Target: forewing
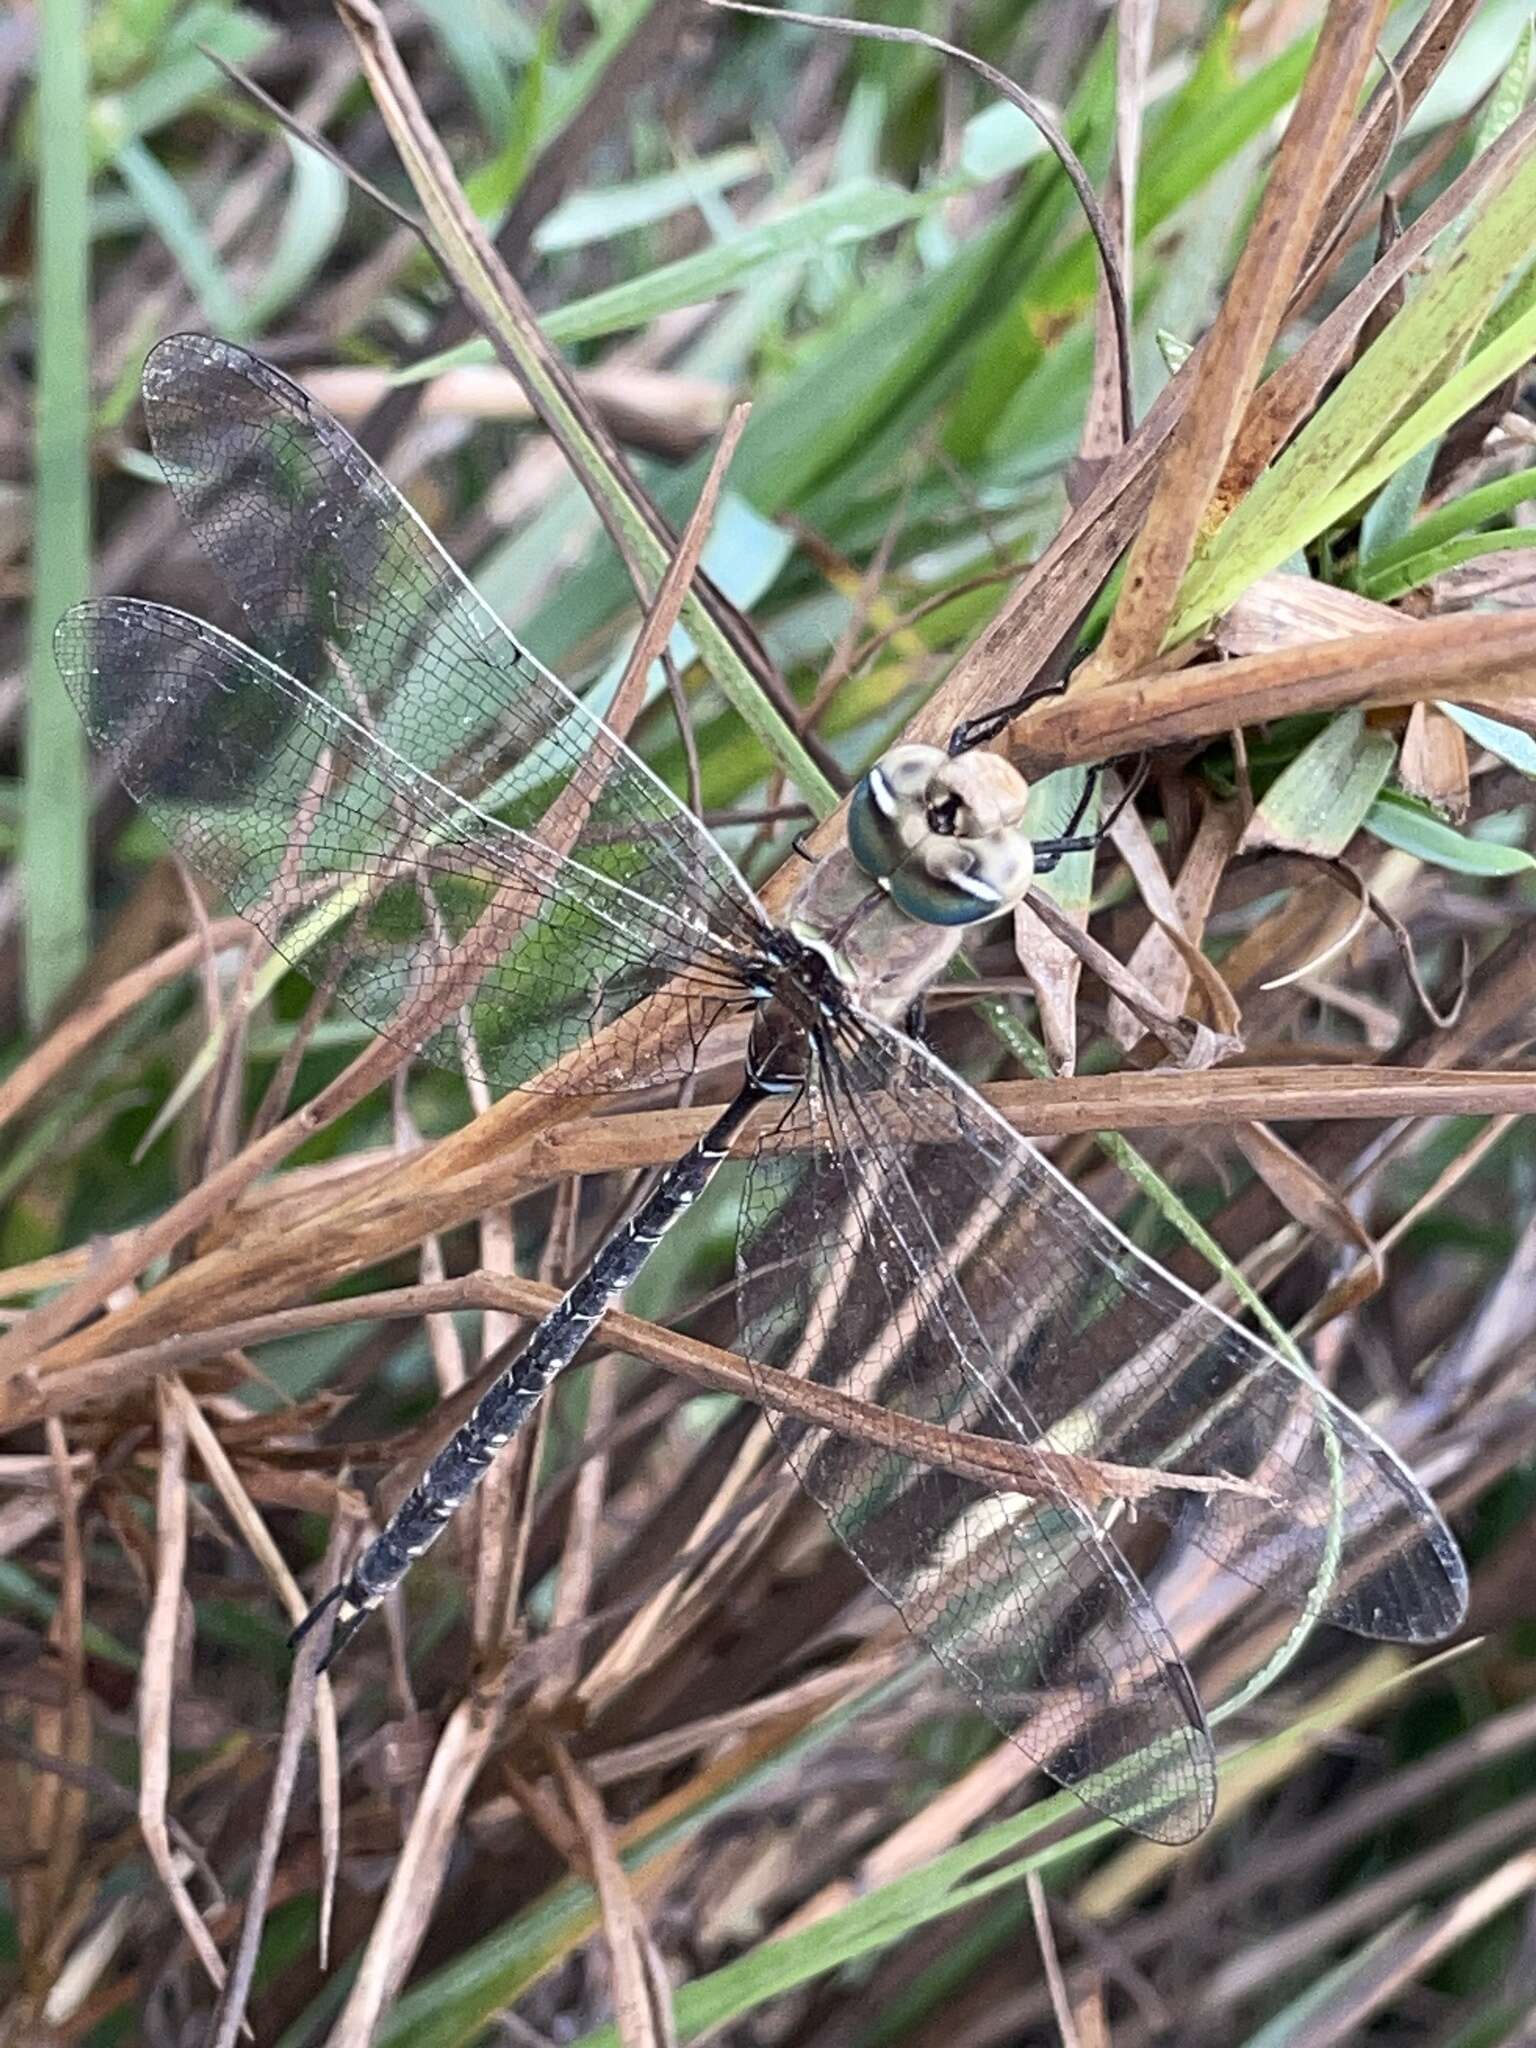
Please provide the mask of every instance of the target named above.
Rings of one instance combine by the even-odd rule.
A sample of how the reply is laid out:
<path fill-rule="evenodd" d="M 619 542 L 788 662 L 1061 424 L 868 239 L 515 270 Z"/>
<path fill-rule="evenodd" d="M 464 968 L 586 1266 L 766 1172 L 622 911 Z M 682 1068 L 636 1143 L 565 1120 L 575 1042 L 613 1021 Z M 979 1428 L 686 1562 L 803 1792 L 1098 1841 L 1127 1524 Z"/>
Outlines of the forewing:
<path fill-rule="evenodd" d="M 158 343 L 146 362 L 142 390 L 152 445 L 183 511 L 242 610 L 242 635 L 271 662 L 369 729 L 404 759 L 467 799 L 653 901 L 745 943 L 760 916 L 749 889 L 721 848 L 672 792 L 508 633 L 405 501 L 331 415 L 267 363 L 229 342 L 182 334 Z"/>
<path fill-rule="evenodd" d="M 1005 1376 L 969 1299 L 977 1251 L 969 1226 L 977 1203 L 963 1098 L 921 1068 L 909 1074 L 897 1040 L 869 1042 L 855 1076 L 816 1060 L 804 1099 L 752 1159 L 743 1200 L 738 1278 L 742 1349 L 750 1359 L 880 1404 L 894 1419 L 890 1444 L 853 1441 L 775 1414 L 774 1428 L 789 1461 L 854 1559 L 958 1684 L 1041 1768 L 1099 1810 L 1159 1841 L 1186 1842 L 1210 1819 L 1215 1794 L 1212 1750 L 1195 1691 L 1158 1612 L 1114 1543 L 1077 1500 L 1006 1494 L 916 1460 L 896 1442 L 902 1416 L 1005 1438 L 1023 1435 L 1006 1400 Z"/>
<path fill-rule="evenodd" d="M 1468 1583 L 1459 1550 L 1436 1507 L 1394 1451 L 1311 1375 L 1208 1305 L 1133 1246 L 1033 1148 L 923 1047 L 858 1017 L 842 1035 L 850 1121 L 887 1174 L 902 1166 L 912 1208 L 941 1219 L 946 1237 L 964 1239 L 963 1282 L 968 1311 L 987 1340 L 974 1371 L 1007 1432 L 1030 1442 L 1149 1471 L 1242 1482 L 1203 1493 L 1168 1485 L 1144 1503 L 1221 1566 L 1301 1611 L 1375 1638 L 1432 1642 L 1451 1632 L 1464 1617 Z"/>
<path fill-rule="evenodd" d="M 113 599 L 73 607 L 54 636 L 58 667 L 91 735 L 133 796 L 184 855 L 286 956 L 382 1034 L 498 1088 L 540 1085 L 554 1062 L 601 1032 L 610 1057 L 602 1069 L 584 1064 L 582 1089 L 623 1088 L 689 1071 L 704 1034 L 741 991 L 736 950 L 682 906 L 653 901 L 473 806 L 401 757 L 383 739 L 274 665 L 205 623 L 159 605 Z M 665 990 L 670 1009 L 641 1028 L 626 1013 Z"/>

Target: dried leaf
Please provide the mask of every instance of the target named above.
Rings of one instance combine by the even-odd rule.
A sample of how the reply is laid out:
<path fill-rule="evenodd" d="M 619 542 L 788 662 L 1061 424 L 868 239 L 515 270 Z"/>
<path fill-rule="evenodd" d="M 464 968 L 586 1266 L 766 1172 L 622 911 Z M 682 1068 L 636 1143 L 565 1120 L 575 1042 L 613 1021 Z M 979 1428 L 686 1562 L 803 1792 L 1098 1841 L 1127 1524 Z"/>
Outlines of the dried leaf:
<path fill-rule="evenodd" d="M 1172 1059 L 1185 1068 L 1205 1069 L 1240 1049 L 1240 1041 L 1218 1025 L 1216 1030 L 1188 1018 L 1169 1014 L 1116 957 L 1071 923 L 1050 899 L 1033 887 L 1026 898 L 1043 924 L 1081 957 L 1085 966 L 1105 985 L 1164 1047 Z M 1179 935 L 1169 933 L 1175 945 Z"/>
<path fill-rule="evenodd" d="M 451 1852 L 458 1841 L 465 1805 L 501 1727 L 504 1691 L 498 1687 L 487 1694 L 478 1690 L 456 1704 L 436 1744 L 404 1840 L 394 1858 L 389 1883 L 368 1935 L 346 2002 L 329 2038 L 331 2048 L 368 2048 L 417 1955 L 437 1905 Z"/>
<path fill-rule="evenodd" d="M 1025 901 L 1014 912 L 1014 949 L 1022 972 L 1035 994 L 1041 1035 L 1054 1072 L 1065 1074 L 1075 1072 L 1077 1049 L 1077 1000 L 1082 968 L 1081 955 L 1046 926 Z M 1039 780 L 1031 787 L 1027 823 L 1036 842 L 1071 830 L 1092 832 L 1099 815 L 1101 792 L 1090 792 L 1088 808 L 1078 815 L 1086 787 L 1086 770 L 1072 769 Z M 1091 852 L 1069 854 L 1038 885 L 1078 929 L 1086 931 L 1092 899 L 1094 860 Z"/>
<path fill-rule="evenodd" d="M 583 1847 L 585 1865 L 597 1892 L 613 1970 L 615 2019 L 622 2048 L 672 2048 L 678 2038 L 668 1982 L 599 1795 L 561 1742 L 550 1741 L 549 1752 Z"/>
<path fill-rule="evenodd" d="M 1300 643 L 1328 640 L 1354 633 L 1397 629 L 1403 625 L 1402 615 L 1386 605 L 1338 585 L 1325 584 L 1312 577 L 1272 571 L 1254 581 L 1212 628 L 1212 644 L 1225 656 L 1253 655 Z"/>
<path fill-rule="evenodd" d="M 1200 953 L 1200 941 L 1215 892 L 1236 845 L 1241 821 L 1237 806 L 1208 805 L 1177 882 L 1169 889 L 1161 864 L 1140 820 L 1117 843 L 1155 920 L 1133 951 L 1127 966 L 1167 1011 L 1176 1014 L 1186 1009 L 1192 983 L 1198 972 L 1209 1004 L 1212 999 L 1214 970 Z M 1108 1008 L 1108 1031 L 1122 1050 L 1129 1050 L 1141 1033 L 1132 1015 L 1115 999 Z M 1218 977 L 1220 992 L 1210 1011 L 1220 1030 L 1235 1035 L 1240 1011 L 1225 982 Z M 1192 965 L 1191 952 L 1200 957 L 1209 975 Z M 1120 822 L 1126 825 L 1132 815 L 1127 811 Z"/>
<path fill-rule="evenodd" d="M 1015 907 L 1013 925 L 1013 944 L 1020 968 L 1035 998 L 1041 1036 L 1053 1071 L 1061 1076 L 1075 1073 L 1078 1047 L 1077 1001 L 1082 969 L 1082 956 L 1042 922 L 1027 900 Z M 1085 929 L 1086 913 L 1074 909 L 1064 912 Z"/>
<path fill-rule="evenodd" d="M 1195 377 L 1194 387 L 1170 444 L 1150 507 L 1126 567 L 1119 600 L 1100 647 L 1084 666 L 1083 689 L 1090 692 L 1149 666 L 1163 645 L 1200 532 L 1219 522 L 1225 509 L 1213 501 L 1246 407 L 1257 386 L 1319 224 L 1387 14 L 1389 0 L 1359 0 L 1359 4 L 1329 8 L 1254 220 L 1206 345 L 1183 373 Z"/>
<path fill-rule="evenodd" d="M 186 1428 L 182 1406 L 168 1381 L 158 1389 L 160 1464 L 156 1500 L 156 1579 L 146 1630 L 139 1688 L 139 1818 L 150 1860 L 204 1969 L 217 1988 L 226 1981 L 223 1962 L 171 1849 L 168 1824 L 173 1716 L 179 1677 L 178 1641 L 184 1616 L 191 1618 L 185 1583 L 187 1524 Z"/>
<path fill-rule="evenodd" d="M 1460 727 L 1432 704 L 1421 703 L 1412 707 L 1404 735 L 1398 767 L 1398 779 L 1403 789 L 1436 805 L 1458 823 L 1466 817 L 1471 803 L 1466 739 Z"/>
<path fill-rule="evenodd" d="M 1344 1245 L 1375 1261 L 1378 1286 L 1381 1275 L 1380 1257 L 1365 1230 L 1351 1212 L 1342 1196 L 1267 1125 L 1258 1121 L 1232 1126 L 1232 1138 L 1254 1169 L 1289 1214 L 1305 1228 L 1331 1242 Z"/>
<path fill-rule="evenodd" d="M 1126 226 L 1135 216 L 1143 112 L 1156 20 L 1156 0 L 1122 0 L 1116 15 L 1115 141 L 1104 209 L 1108 235 L 1118 257 L 1124 302 L 1134 301 L 1133 239 Z M 1093 370 L 1078 462 L 1068 471 L 1068 492 L 1086 498 L 1092 472 L 1125 444 L 1129 430 L 1126 418 L 1130 365 L 1122 358 L 1120 325 L 1106 281 L 1101 277 L 1095 312 L 1095 346 Z"/>

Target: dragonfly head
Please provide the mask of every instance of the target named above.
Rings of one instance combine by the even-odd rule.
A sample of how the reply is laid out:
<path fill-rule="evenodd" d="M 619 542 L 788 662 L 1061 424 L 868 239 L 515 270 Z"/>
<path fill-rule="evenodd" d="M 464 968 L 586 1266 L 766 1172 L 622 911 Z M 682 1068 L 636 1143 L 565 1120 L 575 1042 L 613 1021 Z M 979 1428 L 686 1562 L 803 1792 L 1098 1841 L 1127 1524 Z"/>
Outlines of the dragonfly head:
<path fill-rule="evenodd" d="M 951 925 L 984 921 L 1014 907 L 1027 889 L 1033 872 L 1033 851 L 1023 825 L 1029 786 L 1002 756 L 978 750 L 951 757 L 937 747 L 904 743 L 880 757 L 852 794 L 848 822 L 848 845 L 854 859 L 905 914 L 926 924 Z"/>

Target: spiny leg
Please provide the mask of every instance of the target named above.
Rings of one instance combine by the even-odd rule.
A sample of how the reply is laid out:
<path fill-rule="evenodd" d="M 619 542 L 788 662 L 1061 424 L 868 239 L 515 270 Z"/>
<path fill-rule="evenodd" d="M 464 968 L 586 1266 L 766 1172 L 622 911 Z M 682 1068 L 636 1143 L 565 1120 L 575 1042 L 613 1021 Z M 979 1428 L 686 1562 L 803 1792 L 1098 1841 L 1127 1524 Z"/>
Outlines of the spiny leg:
<path fill-rule="evenodd" d="M 1085 786 L 1063 835 L 1035 842 L 1034 870 L 1037 875 L 1051 873 L 1068 854 L 1096 851 L 1145 783 L 1150 766 L 1149 756 L 1143 755 L 1110 815 L 1092 833 L 1080 834 L 1075 829 L 1085 814 L 1094 788 L 1102 770 L 1096 766 L 1088 770 Z"/>

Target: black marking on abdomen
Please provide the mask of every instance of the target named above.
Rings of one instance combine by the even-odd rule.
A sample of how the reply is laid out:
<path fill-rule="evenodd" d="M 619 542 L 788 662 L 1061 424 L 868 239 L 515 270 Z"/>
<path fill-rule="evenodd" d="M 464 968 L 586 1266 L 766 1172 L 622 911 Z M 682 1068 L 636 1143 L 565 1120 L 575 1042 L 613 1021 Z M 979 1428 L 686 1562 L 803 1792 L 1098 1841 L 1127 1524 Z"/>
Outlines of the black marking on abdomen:
<path fill-rule="evenodd" d="M 628 1226 L 599 1249 L 587 1269 L 503 1367 L 463 1425 L 436 1456 L 343 1583 L 316 1605 L 293 1636 L 296 1643 L 333 1604 L 338 1614 L 321 1670 L 332 1660 L 374 1608 L 434 1542 L 503 1449 L 531 1415 L 555 1379 L 576 1356 L 601 1316 L 637 1275 L 670 1226 L 697 1199 L 729 1153 L 731 1139 L 769 1089 L 750 1073 L 736 1096 L 694 1146 L 664 1172 Z"/>

